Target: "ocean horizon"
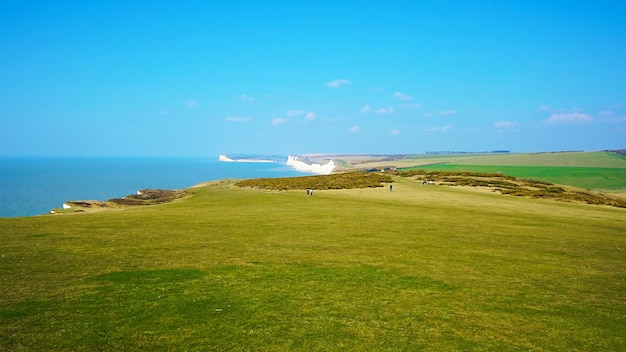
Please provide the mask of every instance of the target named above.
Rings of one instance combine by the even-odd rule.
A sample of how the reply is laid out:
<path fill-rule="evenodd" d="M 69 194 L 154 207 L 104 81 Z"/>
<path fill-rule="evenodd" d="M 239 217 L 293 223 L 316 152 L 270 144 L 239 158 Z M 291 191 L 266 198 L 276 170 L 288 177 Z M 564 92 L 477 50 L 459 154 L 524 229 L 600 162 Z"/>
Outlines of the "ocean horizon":
<path fill-rule="evenodd" d="M 216 157 L 0 157 L 0 217 L 15 217 L 48 214 L 53 208 L 61 208 L 64 202 L 78 200 L 106 200 L 132 194 L 141 189 L 184 189 L 204 182 L 230 178 L 284 177 L 309 175 L 313 173 L 299 171 L 286 164 L 287 156 L 275 159 L 271 162 L 222 162 Z"/>

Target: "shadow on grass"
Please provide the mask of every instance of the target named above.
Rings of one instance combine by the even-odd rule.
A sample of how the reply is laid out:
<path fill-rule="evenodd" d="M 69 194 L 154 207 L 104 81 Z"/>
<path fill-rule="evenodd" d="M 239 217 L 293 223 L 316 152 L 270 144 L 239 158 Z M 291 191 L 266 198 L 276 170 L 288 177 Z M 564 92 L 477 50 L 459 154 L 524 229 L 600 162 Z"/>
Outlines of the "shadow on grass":
<path fill-rule="evenodd" d="M 241 350 L 320 350 L 339 342 L 349 349 L 376 349 L 385 344 L 383 337 L 391 333 L 394 340 L 411 345 L 403 329 L 422 320 L 420 311 L 410 307 L 417 291 L 431 298 L 451 300 L 458 287 L 426 277 L 405 275 L 385 269 L 368 266 L 345 267 L 304 265 L 283 265 L 257 262 L 252 264 L 214 267 L 206 271 L 192 269 L 146 270 L 112 272 L 89 279 L 90 287 L 58 302 L 25 304 L 26 312 L 4 312 L 0 319 L 17 329 L 24 328 L 36 333 L 34 340 L 25 341 L 18 338 L 4 341 L 4 346 L 14 350 L 22 347 L 52 350 L 157 350 L 202 348 L 220 350 L 236 349 Z"/>

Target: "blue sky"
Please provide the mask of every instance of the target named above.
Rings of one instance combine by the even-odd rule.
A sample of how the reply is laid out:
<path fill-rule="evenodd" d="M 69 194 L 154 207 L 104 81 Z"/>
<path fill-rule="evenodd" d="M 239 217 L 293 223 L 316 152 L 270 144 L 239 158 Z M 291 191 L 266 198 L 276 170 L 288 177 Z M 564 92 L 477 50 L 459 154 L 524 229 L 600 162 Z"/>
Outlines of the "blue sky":
<path fill-rule="evenodd" d="M 420 153 L 445 150 L 464 151 L 510 150 L 516 152 L 616 149 L 626 147 L 626 2 L 622 1 L 167 1 L 46 1 L 0 0 L 0 155 L 117 156 L 209 156 L 224 153 L 286 154 L 313 153 Z"/>

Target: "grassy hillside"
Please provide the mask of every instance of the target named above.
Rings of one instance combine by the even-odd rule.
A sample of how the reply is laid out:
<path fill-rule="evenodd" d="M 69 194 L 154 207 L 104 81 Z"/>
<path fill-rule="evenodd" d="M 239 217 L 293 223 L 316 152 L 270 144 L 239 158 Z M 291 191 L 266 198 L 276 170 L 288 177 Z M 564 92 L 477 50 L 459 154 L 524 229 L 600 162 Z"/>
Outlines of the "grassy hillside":
<path fill-rule="evenodd" d="M 384 351 L 418 350 L 435 351 L 476 350 L 625 351 L 623 332 L 626 328 L 626 209 L 513 197 L 440 186 L 423 186 L 411 179 L 395 177 L 393 192 L 386 188 L 317 191 L 311 198 L 303 191 L 272 191 L 233 187 L 231 182 L 216 182 L 192 189 L 196 195 L 168 204 L 92 213 L 59 214 L 41 217 L 0 219 L 0 350 L 93 350 Z"/>

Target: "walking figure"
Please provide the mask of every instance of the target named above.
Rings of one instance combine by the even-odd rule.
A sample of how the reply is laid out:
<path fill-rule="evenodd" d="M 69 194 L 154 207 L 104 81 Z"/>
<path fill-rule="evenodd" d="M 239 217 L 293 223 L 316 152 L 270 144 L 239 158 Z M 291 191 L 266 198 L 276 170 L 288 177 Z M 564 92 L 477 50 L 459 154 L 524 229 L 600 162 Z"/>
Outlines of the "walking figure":
<path fill-rule="evenodd" d="M 391 193 L 392 191 L 393 185 L 390 184 L 389 189 Z"/>

